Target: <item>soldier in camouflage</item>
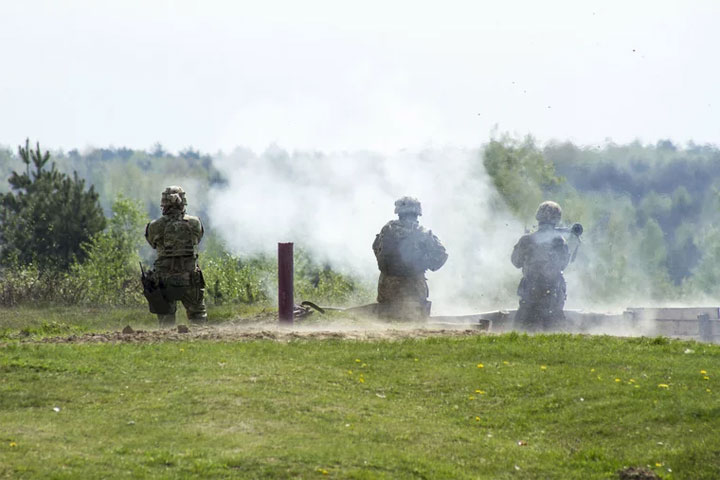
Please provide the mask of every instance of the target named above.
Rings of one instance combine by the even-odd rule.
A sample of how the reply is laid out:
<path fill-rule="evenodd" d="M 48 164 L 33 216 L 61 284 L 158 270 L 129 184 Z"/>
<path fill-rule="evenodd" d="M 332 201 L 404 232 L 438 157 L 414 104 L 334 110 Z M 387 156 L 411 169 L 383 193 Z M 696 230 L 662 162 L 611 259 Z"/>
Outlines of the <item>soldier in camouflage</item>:
<path fill-rule="evenodd" d="M 519 306 L 515 319 L 515 328 L 527 331 L 540 331 L 555 330 L 563 328 L 565 321 L 563 309 L 566 296 L 566 285 L 563 275 L 563 271 L 569 263 L 570 259 L 569 249 L 566 241 L 556 227 L 562 217 L 562 210 L 556 202 L 546 201 L 539 205 L 536 215 L 539 224 L 536 232 L 522 236 L 514 248 L 511 259 L 514 266 L 522 269 L 523 275 L 518 288 Z"/>
<path fill-rule="evenodd" d="M 149 301 L 150 311 L 158 315 L 160 326 L 171 326 L 175 325 L 176 302 L 181 300 L 186 310 L 189 321 L 193 323 L 204 323 L 207 319 L 206 307 L 204 303 L 204 289 L 205 285 L 202 273 L 198 265 L 198 245 L 204 233 L 204 229 L 200 219 L 185 213 L 187 202 L 184 190 L 177 186 L 169 186 L 162 194 L 161 205 L 163 216 L 147 224 L 145 236 L 151 247 L 157 251 L 157 258 L 154 263 L 154 270 L 149 273 L 150 283 L 154 284 L 159 294 L 154 296 L 148 295 L 147 287 L 145 293 Z"/>
<path fill-rule="evenodd" d="M 429 292 L 425 274 L 426 270 L 436 271 L 444 265 L 448 256 L 445 249 L 436 236 L 418 224 L 418 216 L 422 215 L 421 203 L 416 199 L 411 197 L 403 197 L 395 202 L 395 212 L 400 219 L 388 222 L 376 237 L 372 247 L 375 254 L 380 272 L 377 301 L 380 305 L 380 315 L 394 318 L 412 318 L 429 316 L 431 303 L 427 300 Z"/>

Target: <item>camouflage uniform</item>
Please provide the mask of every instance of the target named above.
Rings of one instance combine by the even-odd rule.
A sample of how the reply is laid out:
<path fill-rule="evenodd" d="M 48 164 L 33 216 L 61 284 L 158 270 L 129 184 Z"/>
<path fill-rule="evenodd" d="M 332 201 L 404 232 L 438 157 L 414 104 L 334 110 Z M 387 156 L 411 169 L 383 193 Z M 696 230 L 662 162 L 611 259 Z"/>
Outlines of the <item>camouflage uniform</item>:
<path fill-rule="evenodd" d="M 397 318 L 404 318 L 422 316 L 428 316 L 430 312 L 430 304 L 427 300 L 429 292 L 425 274 L 426 270 L 436 271 L 443 266 L 448 257 L 445 249 L 436 236 L 419 225 L 416 217 L 421 214 L 420 202 L 409 197 L 403 197 L 395 203 L 396 207 L 395 212 L 399 214 L 400 218 L 387 223 L 376 237 L 372 247 L 375 254 L 380 272 L 377 301 L 381 306 L 380 315 Z"/>
<path fill-rule="evenodd" d="M 169 304 L 168 308 L 158 307 L 150 301 L 150 311 L 157 314 L 161 326 L 171 326 L 175 324 L 176 302 L 181 301 L 186 309 L 188 318 L 192 323 L 203 323 L 208 319 L 204 302 L 204 280 L 197 262 L 198 254 L 198 245 L 204 233 L 204 228 L 199 218 L 185 214 L 186 199 L 184 191 L 179 187 L 168 187 L 163 193 L 161 205 L 163 209 L 163 216 L 147 224 L 145 234 L 147 241 L 158 254 L 154 264 L 154 270 L 149 273 L 153 281 L 158 285 L 163 297 Z"/>
<path fill-rule="evenodd" d="M 570 261 L 569 249 L 566 241 L 554 226 L 560 221 L 561 211 L 559 206 L 553 202 L 544 202 L 539 208 L 536 217 L 540 223 L 536 232 L 522 236 L 514 248 L 511 258 L 513 265 L 523 270 L 523 277 L 518 287 L 518 294 L 520 298 L 519 307 L 515 319 L 516 328 L 527 331 L 543 331 L 563 328 L 565 321 L 563 309 L 566 296 L 566 284 L 562 273 Z"/>

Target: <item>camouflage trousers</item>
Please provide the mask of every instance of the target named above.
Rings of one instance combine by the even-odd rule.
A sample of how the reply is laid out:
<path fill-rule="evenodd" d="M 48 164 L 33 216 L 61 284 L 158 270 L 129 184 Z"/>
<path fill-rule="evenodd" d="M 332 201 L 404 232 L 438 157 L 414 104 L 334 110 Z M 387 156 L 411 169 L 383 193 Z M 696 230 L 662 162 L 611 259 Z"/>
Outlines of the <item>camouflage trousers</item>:
<path fill-rule="evenodd" d="M 407 320 L 426 317 L 430 315 L 430 304 L 427 300 L 429 294 L 428 285 L 423 273 L 407 276 L 399 276 L 391 275 L 381 272 L 378 283 L 378 291 L 377 300 L 380 305 L 378 311 L 381 317 Z"/>
<path fill-rule="evenodd" d="M 518 294 L 520 298 L 519 307 L 514 320 L 514 328 L 529 332 L 553 331 L 562 330 L 566 323 L 563 309 L 566 297 L 566 286 L 563 276 L 552 280 L 523 278 L 518 288 Z"/>
<path fill-rule="evenodd" d="M 155 272 L 155 276 L 159 282 L 161 295 L 167 302 L 166 308 L 158 309 L 150 302 L 150 312 L 157 314 L 160 326 L 165 327 L 175 326 L 177 305 L 177 301 L 181 302 L 186 310 L 188 320 L 192 323 L 201 324 L 207 322 L 207 311 L 204 301 L 205 285 L 202 273 L 199 268 L 194 271 L 177 273 Z"/>

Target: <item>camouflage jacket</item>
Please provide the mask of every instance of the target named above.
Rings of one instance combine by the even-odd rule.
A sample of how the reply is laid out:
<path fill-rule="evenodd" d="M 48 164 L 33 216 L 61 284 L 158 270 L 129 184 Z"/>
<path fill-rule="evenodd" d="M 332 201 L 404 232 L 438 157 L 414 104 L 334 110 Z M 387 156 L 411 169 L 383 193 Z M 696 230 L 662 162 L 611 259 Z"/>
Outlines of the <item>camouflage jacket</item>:
<path fill-rule="evenodd" d="M 406 222 L 398 220 L 394 220 L 387 223 L 376 237 L 372 247 L 375 254 L 380 271 L 389 275 L 400 276 L 408 276 L 421 274 L 428 270 L 436 271 L 444 265 L 448 256 L 444 247 L 435 235 L 430 231 L 426 230 L 416 222 Z"/>
<path fill-rule="evenodd" d="M 146 239 L 152 248 L 157 250 L 158 258 L 175 257 L 197 257 L 198 251 L 198 245 L 204 233 L 202 222 L 197 217 L 178 212 L 165 215 L 147 224 L 145 234 Z"/>
<path fill-rule="evenodd" d="M 551 226 L 542 225 L 538 231 L 522 236 L 514 248 L 511 259 L 514 266 L 522 269 L 524 277 L 552 280 L 558 278 L 569 263 L 570 255 L 567 243 L 560 233 Z"/>

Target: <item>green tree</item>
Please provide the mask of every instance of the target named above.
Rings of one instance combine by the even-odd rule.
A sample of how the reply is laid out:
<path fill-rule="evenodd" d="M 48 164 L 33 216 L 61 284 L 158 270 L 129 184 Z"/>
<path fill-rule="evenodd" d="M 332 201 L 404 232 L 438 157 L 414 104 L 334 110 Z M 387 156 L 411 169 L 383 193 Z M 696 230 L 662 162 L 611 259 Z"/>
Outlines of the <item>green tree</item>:
<path fill-rule="evenodd" d="M 538 204 L 543 201 L 546 194 L 552 191 L 562 183 L 564 179 L 556 175 L 553 163 L 546 160 L 543 154 L 536 146 L 533 138 L 528 136 L 521 141 L 514 139 L 507 135 L 503 135 L 499 140 L 492 139 L 485 147 L 483 154 L 483 163 L 495 186 L 511 210 L 523 218 L 527 218 L 533 215 Z"/>
<path fill-rule="evenodd" d="M 84 260 L 86 253 L 81 246 L 105 227 L 105 219 L 94 188 L 85 189 L 85 181 L 75 174 L 71 177 L 58 171 L 53 162 L 50 168 L 46 168 L 50 158 L 49 152 L 42 153 L 39 144 L 32 150 L 27 139 L 25 147 L 18 147 L 19 155 L 26 168 L 22 174 L 13 171 L 9 179 L 11 191 L 0 195 L 0 239 L 2 246 L 0 261 L 3 265 L 25 265 L 33 263 L 43 270 L 50 269 L 67 270 L 73 262 Z"/>
<path fill-rule="evenodd" d="M 83 292 L 83 302 L 105 305 L 142 303 L 142 297 L 139 281 L 139 250 L 144 240 L 143 229 L 148 219 L 139 203 L 119 195 L 113 204 L 112 209 L 113 214 L 108 223 L 108 227 L 82 246 L 86 259 L 83 263 L 74 264 L 71 270 L 72 276 L 79 287 L 75 290 Z"/>

